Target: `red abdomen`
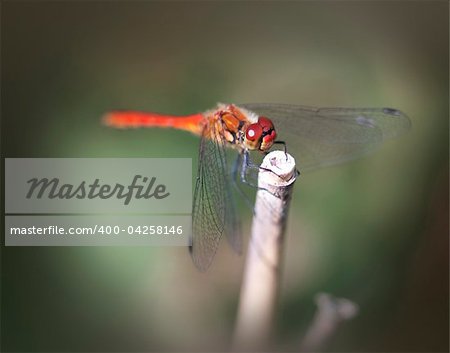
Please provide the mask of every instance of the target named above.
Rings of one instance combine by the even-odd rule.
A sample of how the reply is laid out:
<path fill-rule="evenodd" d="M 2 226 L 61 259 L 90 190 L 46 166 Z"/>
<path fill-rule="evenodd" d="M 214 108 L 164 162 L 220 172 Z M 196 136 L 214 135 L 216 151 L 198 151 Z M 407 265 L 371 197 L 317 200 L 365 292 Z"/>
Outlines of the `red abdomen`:
<path fill-rule="evenodd" d="M 129 128 L 152 127 L 174 128 L 189 131 L 195 134 L 201 134 L 205 120 L 204 115 L 200 113 L 186 116 L 177 116 L 135 111 L 113 111 L 106 114 L 103 118 L 103 122 L 108 126 L 119 128 Z"/>

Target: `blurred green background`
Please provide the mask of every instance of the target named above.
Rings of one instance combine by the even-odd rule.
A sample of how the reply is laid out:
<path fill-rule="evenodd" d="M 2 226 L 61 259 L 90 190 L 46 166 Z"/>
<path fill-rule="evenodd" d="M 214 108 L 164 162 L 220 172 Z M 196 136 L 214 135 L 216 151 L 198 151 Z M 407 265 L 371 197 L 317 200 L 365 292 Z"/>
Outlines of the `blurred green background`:
<path fill-rule="evenodd" d="M 199 138 L 183 132 L 164 130 L 111 130 L 101 126 L 99 118 L 106 110 L 124 108 L 183 114 L 207 110 L 219 102 L 279 102 L 321 106 L 394 107 L 409 114 L 414 128 L 406 135 L 388 142 L 376 153 L 358 161 L 302 175 L 297 182 L 289 220 L 287 245 L 277 326 L 277 346 L 280 351 L 298 351 L 302 336 L 314 315 L 314 294 L 324 291 L 353 300 L 360 305 L 360 316 L 344 324 L 324 349 L 328 351 L 448 351 L 449 318 L 448 263 L 448 2 L 129 2 L 1 2 L 2 157 L 192 157 L 196 166 Z M 185 248 L 2 248 L 1 351 L 226 351 L 233 329 L 244 261 L 223 242 L 210 270 L 205 275 L 197 272 Z M 245 230 L 248 234 L 251 213 L 241 206 Z"/>

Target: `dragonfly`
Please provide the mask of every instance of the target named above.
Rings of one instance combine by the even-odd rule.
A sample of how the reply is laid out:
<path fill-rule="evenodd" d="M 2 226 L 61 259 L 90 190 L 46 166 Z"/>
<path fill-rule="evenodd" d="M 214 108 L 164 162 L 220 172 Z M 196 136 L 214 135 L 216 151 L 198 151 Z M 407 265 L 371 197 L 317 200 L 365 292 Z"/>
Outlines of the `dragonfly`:
<path fill-rule="evenodd" d="M 242 237 L 240 231 L 240 224 L 231 190 L 238 177 L 247 184 L 247 171 L 256 166 L 249 158 L 249 153 L 254 150 L 266 155 L 277 143 L 294 152 L 298 158 L 297 167 L 302 172 L 355 159 L 373 150 L 385 140 L 400 135 L 409 129 L 411 125 L 409 118 L 399 110 L 391 108 L 321 108 L 287 104 L 257 103 L 235 105 L 219 103 L 215 108 L 203 112 L 183 116 L 128 110 L 119 110 L 108 112 L 103 119 L 105 125 L 116 128 L 171 128 L 184 130 L 200 136 L 199 161 L 192 210 L 192 241 L 189 248 L 194 263 L 200 271 L 206 271 L 210 266 L 217 251 L 221 239 L 224 233 L 231 247 L 240 254 L 242 246 Z M 229 168 L 225 151 L 227 147 L 239 151 L 233 167 Z"/>

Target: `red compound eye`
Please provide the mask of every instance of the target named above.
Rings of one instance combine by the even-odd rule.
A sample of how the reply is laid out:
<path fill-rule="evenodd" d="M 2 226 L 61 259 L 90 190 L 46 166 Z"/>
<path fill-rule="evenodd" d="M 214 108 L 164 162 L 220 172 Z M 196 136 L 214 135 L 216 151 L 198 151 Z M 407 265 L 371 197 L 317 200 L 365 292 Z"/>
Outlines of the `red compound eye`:
<path fill-rule="evenodd" d="M 263 128 L 259 125 L 261 124 L 252 124 L 250 125 L 249 125 L 246 131 L 246 138 L 250 141 L 256 141 L 260 139 L 263 132 Z"/>
<path fill-rule="evenodd" d="M 271 132 L 263 137 L 263 142 L 267 143 L 271 143 L 271 144 L 275 141 L 276 137 L 276 133 L 273 129 Z"/>
<path fill-rule="evenodd" d="M 264 132 L 275 129 L 274 128 L 274 126 L 271 120 L 265 117 L 261 116 L 258 119 L 258 123 L 262 128 Z"/>

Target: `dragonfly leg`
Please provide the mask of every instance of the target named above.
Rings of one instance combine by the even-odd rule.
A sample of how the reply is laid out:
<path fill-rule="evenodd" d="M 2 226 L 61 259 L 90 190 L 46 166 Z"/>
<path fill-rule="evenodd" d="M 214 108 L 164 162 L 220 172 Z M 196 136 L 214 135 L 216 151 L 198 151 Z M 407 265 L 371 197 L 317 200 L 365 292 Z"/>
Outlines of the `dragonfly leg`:
<path fill-rule="evenodd" d="M 274 141 L 274 144 L 278 144 L 283 145 L 283 147 L 285 155 L 286 161 L 288 160 L 287 147 L 286 142 L 284 141 Z"/>
<path fill-rule="evenodd" d="M 285 153 L 286 161 L 288 160 L 287 147 L 287 145 L 285 141 L 274 141 L 274 144 L 278 144 L 283 145 L 284 153 Z M 301 174 L 299 170 L 297 168 L 296 170 L 296 176 L 299 176 Z M 266 152 L 267 155 L 270 152 Z"/>
<path fill-rule="evenodd" d="M 252 162 L 249 156 L 249 155 L 248 151 L 244 151 L 246 152 L 243 152 L 243 161 L 241 171 L 241 178 L 243 181 L 245 183 L 256 188 L 262 189 L 257 186 L 258 185 L 252 184 L 246 180 L 246 174 L 247 170 L 262 170 L 270 172 L 279 177 L 275 172 L 267 168 L 262 167 Z"/>
<path fill-rule="evenodd" d="M 276 197 L 278 197 L 279 196 L 275 194 L 269 190 L 265 188 L 262 188 L 255 184 L 248 181 L 247 178 L 247 171 L 252 170 L 263 170 L 268 171 L 278 176 L 275 172 L 269 169 L 260 166 L 252 162 L 249 156 L 249 155 L 248 151 L 244 151 L 242 154 L 241 177 L 242 182 L 250 186 L 258 189 L 259 190 L 263 190 L 270 193 L 271 194 Z"/>
<path fill-rule="evenodd" d="M 244 184 L 252 188 L 260 190 L 264 190 L 276 196 L 268 190 L 260 187 L 256 184 L 248 180 L 248 174 L 247 176 L 249 170 L 258 170 L 262 169 L 269 170 L 265 168 L 262 168 L 258 165 L 252 162 L 249 157 L 248 151 L 244 151 L 238 155 L 233 165 L 231 173 L 232 180 L 235 187 L 250 208 L 253 209 L 253 204 L 243 190 L 240 185 L 238 181 L 238 173 L 240 176 L 240 181 Z"/>
<path fill-rule="evenodd" d="M 233 166 L 231 172 L 231 177 L 233 184 L 236 189 L 240 194 L 245 201 L 248 207 L 253 210 L 253 205 L 251 201 L 250 201 L 248 197 L 242 189 L 238 181 L 238 176 L 239 170 L 243 163 L 243 159 L 241 154 L 238 154 L 238 156 L 233 164 Z M 241 175 L 241 179 L 242 181 L 242 177 Z"/>
<path fill-rule="evenodd" d="M 283 145 L 284 153 L 287 155 L 287 146 L 285 141 L 274 141 L 274 144 L 278 144 Z M 287 156 L 285 157 L 287 158 Z"/>
<path fill-rule="evenodd" d="M 240 177 L 240 181 L 250 187 L 255 188 L 259 190 L 264 190 L 270 193 L 275 196 L 277 196 L 265 188 L 261 188 L 256 185 L 248 180 L 247 172 L 250 170 L 255 170 L 264 169 L 266 168 L 261 168 L 256 164 L 253 163 L 249 158 L 248 152 L 246 151 L 239 154 L 234 163 L 231 172 L 231 178 L 235 188 L 240 194 L 249 208 L 251 209 L 254 215 L 254 205 L 241 187 L 238 178 L 238 174 Z"/>
<path fill-rule="evenodd" d="M 255 170 L 265 169 L 266 168 L 262 168 L 258 165 L 252 162 L 249 156 L 249 152 L 245 150 L 242 154 L 242 159 L 241 157 L 242 162 L 240 167 L 240 174 L 242 182 L 247 185 L 254 188 L 258 188 L 258 185 L 253 183 L 250 181 L 248 181 L 248 176 L 247 178 L 248 171 Z"/>

